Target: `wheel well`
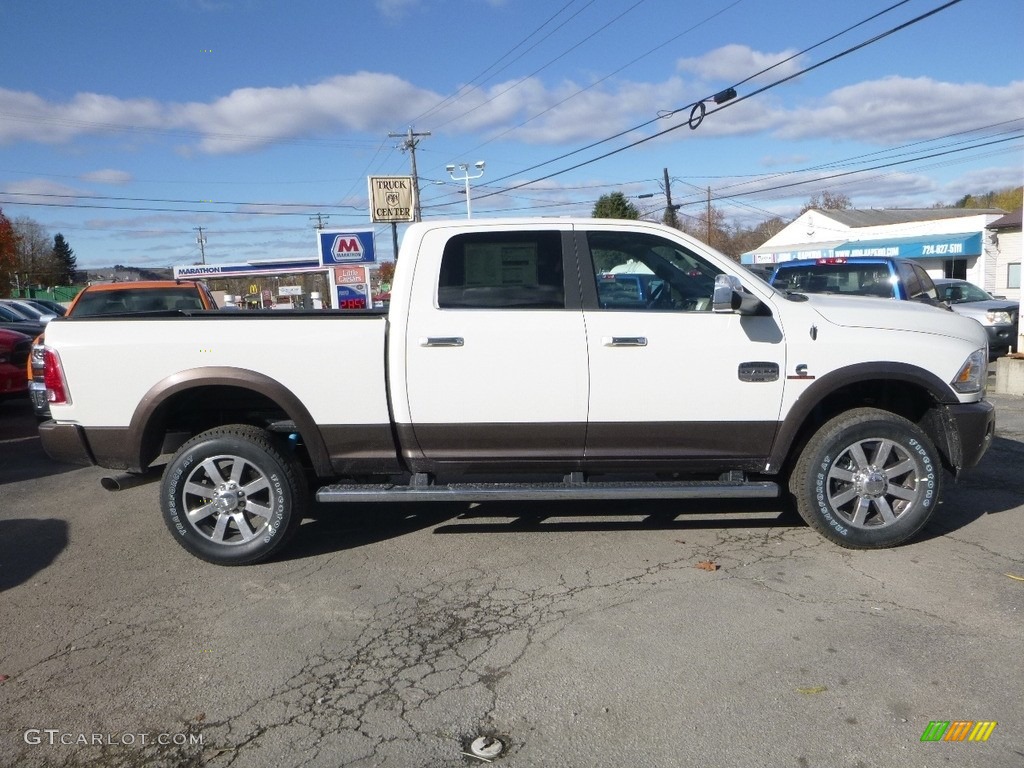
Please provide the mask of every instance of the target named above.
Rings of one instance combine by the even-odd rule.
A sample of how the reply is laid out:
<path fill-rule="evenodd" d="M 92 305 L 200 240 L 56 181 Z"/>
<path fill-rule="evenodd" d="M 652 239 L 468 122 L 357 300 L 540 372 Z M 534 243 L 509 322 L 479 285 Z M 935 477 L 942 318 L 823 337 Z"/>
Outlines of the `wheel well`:
<path fill-rule="evenodd" d="M 894 413 L 921 427 L 932 440 L 948 464 L 950 460 L 950 448 L 947 436 L 940 419 L 935 418 L 938 404 L 933 395 L 924 387 L 910 382 L 895 380 L 865 380 L 851 383 L 828 394 L 810 411 L 797 433 L 789 452 L 784 471 L 788 475 L 807 442 L 827 421 L 842 413 L 858 407 L 870 407 Z"/>
<path fill-rule="evenodd" d="M 146 424 L 140 447 L 142 466 L 146 466 L 163 453 L 172 453 L 190 438 L 212 428 L 232 424 L 246 424 L 264 429 L 271 425 L 290 421 L 291 417 L 282 407 L 268 396 L 244 387 L 225 385 L 205 385 L 182 390 L 169 396 L 155 408 Z M 293 444 L 300 449 L 299 457 L 304 466 L 311 464 L 308 454 L 300 440 L 293 440 Z"/>

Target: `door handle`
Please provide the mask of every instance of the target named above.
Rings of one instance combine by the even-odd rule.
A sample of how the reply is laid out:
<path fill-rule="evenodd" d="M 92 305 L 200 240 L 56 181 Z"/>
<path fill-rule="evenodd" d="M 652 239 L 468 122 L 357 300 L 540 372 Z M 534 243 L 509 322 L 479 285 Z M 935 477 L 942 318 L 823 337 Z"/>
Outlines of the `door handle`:
<path fill-rule="evenodd" d="M 464 339 L 461 337 L 426 337 L 419 340 L 421 346 L 428 347 L 460 347 L 464 346 Z"/>
<path fill-rule="evenodd" d="M 647 346 L 647 337 L 635 336 L 633 337 L 606 337 L 602 339 L 602 343 L 606 346 L 621 347 L 643 347 Z"/>

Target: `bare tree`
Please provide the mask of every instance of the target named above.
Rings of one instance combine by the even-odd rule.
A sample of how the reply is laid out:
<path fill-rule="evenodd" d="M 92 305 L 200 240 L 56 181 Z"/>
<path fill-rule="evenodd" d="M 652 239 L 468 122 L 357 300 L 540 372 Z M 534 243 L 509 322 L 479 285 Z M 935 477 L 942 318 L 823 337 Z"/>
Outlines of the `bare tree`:
<path fill-rule="evenodd" d="M 824 190 L 811 197 L 801 210 L 800 214 L 812 209 L 821 210 L 846 210 L 852 208 L 852 203 L 849 197 L 841 193 L 833 193 L 827 190 Z"/>
<path fill-rule="evenodd" d="M 21 286 L 36 285 L 52 285 L 57 282 L 60 270 L 53 257 L 51 237 L 38 222 L 28 217 L 18 217 L 11 222 L 17 241 L 16 249 L 17 273 L 17 281 Z"/>

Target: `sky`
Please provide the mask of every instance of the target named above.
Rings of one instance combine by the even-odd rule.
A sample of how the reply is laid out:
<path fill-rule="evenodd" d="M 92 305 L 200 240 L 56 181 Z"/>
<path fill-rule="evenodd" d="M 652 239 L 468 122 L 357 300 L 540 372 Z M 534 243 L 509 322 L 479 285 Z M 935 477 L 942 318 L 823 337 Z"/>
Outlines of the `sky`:
<path fill-rule="evenodd" d="M 599 196 L 620 191 L 647 216 L 659 218 L 665 204 L 664 169 L 681 216 L 697 216 L 710 198 L 729 223 L 749 227 L 774 215 L 790 221 L 812 196 L 825 190 L 847 196 L 856 208 L 923 208 L 1024 183 L 1024 2 L 1017 0 L 750 0 L 307 0 L 89 0 L 0 0 L 0 208 L 8 218 L 32 217 L 51 235 L 62 232 L 83 268 L 239 263 L 262 259 L 316 257 L 316 216 L 329 229 L 374 227 L 379 258 L 392 258 L 390 225 L 370 222 L 367 176 L 411 174 L 411 154 L 393 134 L 414 131 L 423 218 L 465 218 L 465 181 L 452 179 L 447 164 L 486 162 L 482 175 L 469 183 L 473 217 L 590 215 Z M 718 105 L 713 97 L 731 88 L 737 96 Z"/>

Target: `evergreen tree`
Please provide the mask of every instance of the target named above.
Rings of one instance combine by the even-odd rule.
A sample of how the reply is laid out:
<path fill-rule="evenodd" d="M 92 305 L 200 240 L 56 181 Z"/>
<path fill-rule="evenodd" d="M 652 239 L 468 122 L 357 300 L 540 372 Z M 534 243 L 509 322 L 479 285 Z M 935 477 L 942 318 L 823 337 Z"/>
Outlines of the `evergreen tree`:
<path fill-rule="evenodd" d="M 77 270 L 77 261 L 73 251 L 61 233 L 57 233 L 54 238 L 53 252 L 53 259 L 58 271 L 55 281 L 57 284 L 73 284 Z"/>
<path fill-rule="evenodd" d="M 608 218 L 637 220 L 640 216 L 639 210 L 628 201 L 622 192 L 614 192 L 600 197 L 594 207 L 592 215 L 595 218 Z"/>

